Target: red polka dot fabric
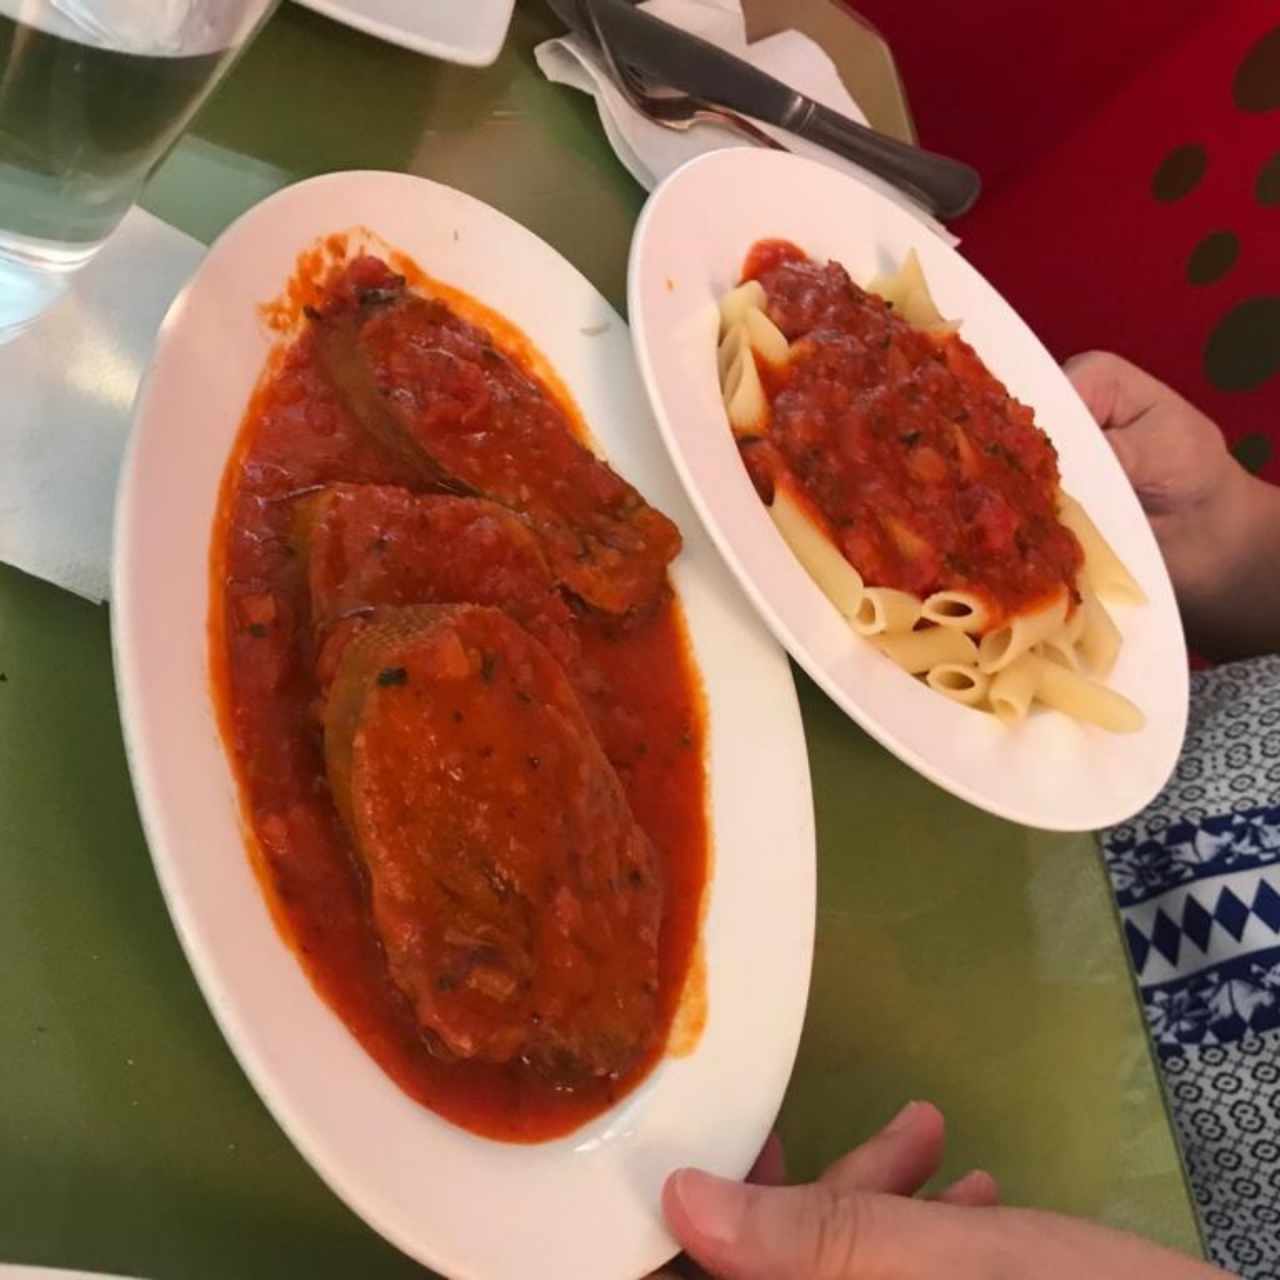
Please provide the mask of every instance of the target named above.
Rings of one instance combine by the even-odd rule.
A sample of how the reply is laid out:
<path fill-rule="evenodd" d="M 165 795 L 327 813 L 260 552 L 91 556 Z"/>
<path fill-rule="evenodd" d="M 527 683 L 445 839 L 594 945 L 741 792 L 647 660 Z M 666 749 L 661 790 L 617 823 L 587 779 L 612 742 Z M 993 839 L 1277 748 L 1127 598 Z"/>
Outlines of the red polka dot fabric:
<path fill-rule="evenodd" d="M 1158 5 L 1124 5 L 1093 0 L 964 0 L 856 0 L 852 7 L 887 37 L 902 72 L 922 143 L 966 159 L 982 170 L 986 191 L 973 212 L 954 224 L 964 252 L 1021 313 L 1059 360 L 1090 347 L 1116 350 L 1169 383 L 1215 418 L 1246 465 L 1280 483 L 1280 5 L 1271 0 L 1164 0 Z"/>

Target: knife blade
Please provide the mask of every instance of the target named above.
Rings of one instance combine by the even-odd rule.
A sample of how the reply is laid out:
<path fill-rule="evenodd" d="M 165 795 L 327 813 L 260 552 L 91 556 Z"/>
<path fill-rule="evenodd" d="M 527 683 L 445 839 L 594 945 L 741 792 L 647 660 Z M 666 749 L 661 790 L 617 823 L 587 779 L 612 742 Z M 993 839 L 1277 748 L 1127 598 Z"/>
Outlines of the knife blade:
<path fill-rule="evenodd" d="M 650 15 L 625 0 L 588 0 L 613 53 L 667 86 L 778 126 L 848 158 L 908 191 L 941 217 L 956 217 L 971 207 L 981 188 L 979 174 L 966 164 L 892 139 L 839 114 L 712 43 Z M 547 0 L 551 8 L 566 25 L 593 45 L 596 41 L 575 0 Z"/>

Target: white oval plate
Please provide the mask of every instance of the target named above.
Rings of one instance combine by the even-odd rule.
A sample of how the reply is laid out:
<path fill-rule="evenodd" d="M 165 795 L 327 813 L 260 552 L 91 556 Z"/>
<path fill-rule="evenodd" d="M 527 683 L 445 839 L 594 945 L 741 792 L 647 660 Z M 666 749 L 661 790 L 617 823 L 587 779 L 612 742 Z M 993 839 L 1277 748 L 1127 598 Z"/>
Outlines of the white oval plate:
<path fill-rule="evenodd" d="M 495 61 L 507 34 L 515 0 L 298 0 L 302 4 L 330 18 L 388 42 L 439 59 L 471 66 L 489 66 Z"/>
<path fill-rule="evenodd" d="M 908 213 L 867 187 L 814 162 L 771 152 L 738 147 L 698 157 L 669 177 L 647 202 L 632 242 L 628 309 L 640 368 L 672 460 L 710 534 L 774 634 L 837 704 L 882 744 L 929 779 L 975 805 L 1023 824 L 1058 830 L 1094 830 L 1125 819 L 1150 801 L 1168 779 L 1183 741 L 1189 679 L 1182 630 L 1167 573 L 1146 519 L 1107 443 L 1056 363 L 1018 316 L 966 261 Z M 1014 396 L 1029 404 L 1059 450 L 1064 487 L 1080 499 L 1149 594 L 1148 606 L 1113 610 L 1125 641 L 1111 684 L 1142 707 L 1148 722 L 1139 734 L 1118 737 L 1050 713 L 1037 713 L 1012 732 L 988 716 L 950 702 L 904 674 L 851 631 L 785 546 L 745 474 L 723 410 L 715 363 L 718 297 L 736 282 L 750 245 L 770 236 L 791 240 L 816 258 L 839 260 L 859 282 L 896 265 L 915 247 L 942 314 L 962 320 L 962 333 Z"/>
<path fill-rule="evenodd" d="M 139 400 L 118 499 L 113 586 L 113 637 L 122 715 L 135 791 L 161 886 L 192 967 L 220 1026 L 254 1085 L 291 1139 L 333 1189 L 378 1231 L 418 1260 L 453 1277 L 638 1277 L 675 1249 L 660 1220 L 659 1192 L 666 1173 L 688 1162 L 739 1177 L 749 1166 L 773 1121 L 792 1067 L 807 996 L 814 920 L 814 831 L 804 740 L 787 661 L 737 589 L 683 498 L 648 413 L 625 326 L 595 289 L 548 245 L 495 210 L 449 188 L 403 175 L 368 172 L 323 176 L 284 190 L 248 212 L 221 237 L 168 313 Z M 714 868 L 704 932 L 710 1012 L 704 1035 L 690 1057 L 666 1059 L 620 1106 L 562 1140 L 527 1147 L 476 1138 L 411 1101 L 382 1073 L 313 989 L 272 923 L 244 850 L 236 792 L 210 706 L 206 633 L 209 541 L 220 477 L 271 341 L 255 313 L 292 275 L 296 255 L 319 236 L 363 224 L 416 259 L 426 271 L 483 299 L 523 329 L 557 369 L 614 465 L 681 525 L 687 541 L 673 571 L 708 700 Z"/>

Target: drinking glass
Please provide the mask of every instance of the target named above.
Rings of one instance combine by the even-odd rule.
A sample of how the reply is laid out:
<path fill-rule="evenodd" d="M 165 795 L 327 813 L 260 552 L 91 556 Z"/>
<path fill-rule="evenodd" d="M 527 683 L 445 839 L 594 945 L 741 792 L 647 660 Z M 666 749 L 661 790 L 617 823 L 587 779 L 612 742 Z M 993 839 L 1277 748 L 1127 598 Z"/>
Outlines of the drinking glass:
<path fill-rule="evenodd" d="M 72 273 L 91 259 L 136 200 L 142 186 L 272 9 L 277 0 L 0 0 L 0 344 L 30 326 L 64 291 Z"/>

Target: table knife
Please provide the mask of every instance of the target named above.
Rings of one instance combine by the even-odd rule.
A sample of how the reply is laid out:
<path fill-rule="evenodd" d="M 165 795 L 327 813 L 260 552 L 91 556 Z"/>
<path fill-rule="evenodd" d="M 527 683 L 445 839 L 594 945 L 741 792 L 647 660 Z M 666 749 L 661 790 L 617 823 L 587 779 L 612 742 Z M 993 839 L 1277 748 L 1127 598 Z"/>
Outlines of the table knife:
<path fill-rule="evenodd" d="M 710 42 L 656 18 L 624 0 L 588 0 L 614 52 L 650 76 L 669 86 L 782 128 L 865 167 L 910 194 L 943 219 L 956 217 L 969 210 L 981 190 L 980 176 L 971 166 L 883 135 L 820 104 Z M 584 25 L 576 0 L 547 0 L 551 8 L 569 28 L 594 44 L 594 34 Z"/>

